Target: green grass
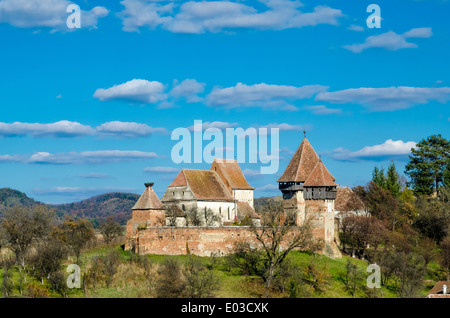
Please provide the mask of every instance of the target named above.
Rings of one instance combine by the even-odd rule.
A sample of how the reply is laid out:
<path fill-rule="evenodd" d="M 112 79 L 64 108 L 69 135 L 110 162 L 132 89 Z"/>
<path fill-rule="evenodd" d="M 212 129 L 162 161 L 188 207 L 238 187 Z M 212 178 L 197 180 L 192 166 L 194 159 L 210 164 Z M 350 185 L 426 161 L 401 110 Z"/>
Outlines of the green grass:
<path fill-rule="evenodd" d="M 82 253 L 79 262 L 82 272 L 85 271 L 92 257 L 106 255 L 111 248 L 118 250 L 121 261 L 121 266 L 114 278 L 112 285 L 108 289 L 101 281 L 96 287 L 88 289 L 88 297 L 113 298 L 125 298 L 148 297 L 143 269 L 136 263 L 130 262 L 130 252 L 124 250 L 118 245 L 110 247 L 96 247 Z M 361 272 L 367 274 L 366 270 L 368 262 L 345 256 L 341 258 L 332 259 L 320 254 L 314 255 L 306 252 L 294 251 L 289 254 L 288 259 L 291 263 L 300 269 L 304 269 L 313 262 L 316 268 L 326 274 L 323 292 L 319 293 L 308 287 L 310 291 L 309 297 L 320 298 L 349 298 L 353 296 L 346 290 L 344 282 L 347 260 L 350 259 L 352 263 L 356 264 Z M 236 269 L 229 270 L 225 263 L 223 258 L 216 258 L 213 266 L 210 265 L 213 258 L 192 256 L 200 260 L 212 270 L 219 281 L 219 288 L 215 293 L 215 297 L 224 298 L 248 298 L 263 297 L 265 292 L 263 283 L 261 278 L 254 276 L 248 276 L 240 275 Z M 423 297 L 431 289 L 438 280 L 437 274 L 439 267 L 437 263 L 431 262 L 428 266 L 428 272 L 424 280 Z M 189 261 L 189 255 L 167 256 L 163 255 L 144 255 L 139 258 L 148 259 L 156 268 L 168 257 L 176 258 L 183 265 Z M 386 285 L 381 288 L 383 298 L 397 297 L 393 279 Z M 17 286 L 19 281 L 19 266 L 14 266 L 12 270 L 12 279 L 15 285 L 13 293 L 16 297 L 20 294 Z M 80 289 L 72 289 L 67 292 L 69 297 L 85 297 L 84 290 Z M 60 297 L 62 296 L 52 291 L 49 283 L 45 282 L 42 287 L 47 289 L 52 297 Z M 70 258 L 64 261 L 61 269 L 64 273 L 68 265 L 75 262 L 75 257 Z M 42 283 L 28 272 L 26 285 L 31 282 Z M 368 296 L 365 290 L 361 289 L 355 294 L 357 298 L 364 298 Z M 270 297 L 285 297 L 288 295 L 272 290 Z M 0 268 L 0 284 L 4 270 Z M 365 275 L 362 284 L 365 284 Z"/>

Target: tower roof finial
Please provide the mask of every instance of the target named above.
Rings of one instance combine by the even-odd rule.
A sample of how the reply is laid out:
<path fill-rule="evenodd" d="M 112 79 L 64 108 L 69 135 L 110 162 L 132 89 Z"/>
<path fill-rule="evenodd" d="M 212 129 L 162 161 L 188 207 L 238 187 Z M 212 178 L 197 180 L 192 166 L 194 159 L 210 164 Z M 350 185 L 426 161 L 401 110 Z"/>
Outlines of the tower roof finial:
<path fill-rule="evenodd" d="M 304 129 L 303 134 L 304 132 L 304 138 L 306 138 L 306 131 Z"/>

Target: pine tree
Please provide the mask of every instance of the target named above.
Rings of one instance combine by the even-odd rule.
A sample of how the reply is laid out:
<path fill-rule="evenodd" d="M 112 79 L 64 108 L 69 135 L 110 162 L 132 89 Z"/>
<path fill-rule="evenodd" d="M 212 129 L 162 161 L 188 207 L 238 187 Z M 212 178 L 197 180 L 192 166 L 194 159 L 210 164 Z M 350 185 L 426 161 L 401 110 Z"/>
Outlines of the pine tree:
<path fill-rule="evenodd" d="M 443 172 L 443 185 L 448 188 L 450 189 L 450 157 L 449 160 L 448 160 L 445 168 Z"/>
<path fill-rule="evenodd" d="M 392 195 L 396 198 L 398 198 L 400 194 L 401 188 L 400 176 L 399 175 L 395 167 L 395 165 L 393 161 L 392 161 L 388 168 L 386 180 L 386 189 L 390 191 Z"/>
<path fill-rule="evenodd" d="M 416 147 L 411 149 L 410 162 L 405 167 L 405 173 L 410 176 L 411 180 L 410 183 L 415 194 L 418 195 L 431 195 L 435 189 L 439 195 L 439 188 L 442 184 L 444 180 L 443 173 L 450 156 L 450 142 L 439 134 L 437 135 L 432 135 L 416 144 Z"/>
<path fill-rule="evenodd" d="M 373 182 L 378 186 L 384 189 L 386 189 L 386 180 L 384 172 L 384 170 L 381 166 L 380 170 L 379 168 L 375 166 L 372 175 L 372 182 Z"/>

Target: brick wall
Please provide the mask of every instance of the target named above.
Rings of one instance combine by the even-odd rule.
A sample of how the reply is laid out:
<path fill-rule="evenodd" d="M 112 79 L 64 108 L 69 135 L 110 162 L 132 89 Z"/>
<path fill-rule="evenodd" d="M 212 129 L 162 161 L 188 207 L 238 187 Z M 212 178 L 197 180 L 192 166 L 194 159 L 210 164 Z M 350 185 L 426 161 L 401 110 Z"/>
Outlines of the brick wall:
<path fill-rule="evenodd" d="M 235 242 L 242 241 L 248 242 L 258 249 L 261 245 L 255 238 L 254 234 L 249 231 L 248 227 L 241 227 L 231 226 L 229 227 L 185 227 L 181 228 L 167 227 L 149 227 L 146 229 L 138 231 L 136 235 L 138 253 L 143 254 L 178 255 L 187 254 L 187 246 L 191 254 L 202 256 L 211 256 L 212 253 L 218 253 L 223 256 L 231 252 Z M 294 236 L 296 231 L 294 230 L 286 237 L 286 241 L 282 243 L 282 246 Z"/>

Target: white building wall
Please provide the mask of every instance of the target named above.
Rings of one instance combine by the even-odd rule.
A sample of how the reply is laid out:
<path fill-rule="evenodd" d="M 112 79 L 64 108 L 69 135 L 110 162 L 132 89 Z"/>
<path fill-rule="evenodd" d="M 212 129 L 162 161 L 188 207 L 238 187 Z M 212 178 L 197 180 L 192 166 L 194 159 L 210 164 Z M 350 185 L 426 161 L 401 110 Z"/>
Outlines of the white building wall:
<path fill-rule="evenodd" d="M 222 223 L 225 222 L 232 222 L 235 220 L 236 214 L 235 202 L 215 201 L 197 201 L 197 207 L 200 212 L 205 211 L 205 207 L 207 209 L 211 209 L 215 215 L 220 215 L 222 219 Z M 217 224 L 218 227 L 222 224 Z"/>
<path fill-rule="evenodd" d="M 233 192 L 233 196 L 235 200 L 242 202 L 247 202 L 253 209 L 254 207 L 254 203 L 253 190 L 244 190 L 234 189 Z"/>

